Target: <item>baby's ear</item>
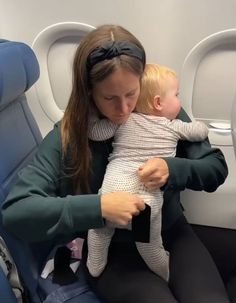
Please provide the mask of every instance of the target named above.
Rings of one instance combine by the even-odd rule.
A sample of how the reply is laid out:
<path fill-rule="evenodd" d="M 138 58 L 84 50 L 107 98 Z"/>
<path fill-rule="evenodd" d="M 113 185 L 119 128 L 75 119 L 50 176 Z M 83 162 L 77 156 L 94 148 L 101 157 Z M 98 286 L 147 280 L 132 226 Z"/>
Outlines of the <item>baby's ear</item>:
<path fill-rule="evenodd" d="M 162 110 L 161 99 L 160 95 L 156 95 L 153 100 L 153 104 L 154 108 L 158 111 L 161 111 Z"/>

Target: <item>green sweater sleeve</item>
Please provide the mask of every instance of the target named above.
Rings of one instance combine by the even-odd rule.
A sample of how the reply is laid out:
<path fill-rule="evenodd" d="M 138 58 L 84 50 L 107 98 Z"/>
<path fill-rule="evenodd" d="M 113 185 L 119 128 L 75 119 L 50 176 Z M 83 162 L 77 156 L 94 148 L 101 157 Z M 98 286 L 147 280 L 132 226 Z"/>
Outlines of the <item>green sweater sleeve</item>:
<path fill-rule="evenodd" d="M 168 165 L 170 176 L 164 189 L 179 190 L 183 190 L 186 188 L 194 190 L 212 192 L 216 190 L 225 180 L 228 174 L 228 168 L 224 157 L 221 151 L 217 148 L 212 148 L 208 140 L 193 143 L 186 141 L 181 141 L 178 143 L 176 157 L 174 158 L 165 158 Z M 186 122 L 191 121 L 182 108 L 178 118 Z"/>
<path fill-rule="evenodd" d="M 3 223 L 7 229 L 22 239 L 29 241 L 36 241 L 57 240 L 70 239 L 82 232 L 86 231 L 91 228 L 98 228 L 103 226 L 103 220 L 101 215 L 100 200 L 99 195 L 68 195 L 66 187 L 64 195 L 61 194 L 61 183 L 62 185 L 61 174 L 62 158 L 60 132 L 57 124 L 52 131 L 46 136 L 32 162 L 20 172 L 18 181 L 11 191 L 3 205 L 2 211 L 3 219 Z"/>

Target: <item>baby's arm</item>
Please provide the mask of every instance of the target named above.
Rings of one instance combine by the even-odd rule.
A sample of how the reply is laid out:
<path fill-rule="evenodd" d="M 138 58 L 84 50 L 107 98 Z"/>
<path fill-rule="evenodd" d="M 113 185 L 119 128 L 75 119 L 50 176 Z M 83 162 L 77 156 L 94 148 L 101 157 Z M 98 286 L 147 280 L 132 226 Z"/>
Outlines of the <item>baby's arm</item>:
<path fill-rule="evenodd" d="M 103 141 L 113 137 L 118 127 L 118 126 L 119 125 L 115 124 L 108 119 L 99 119 L 97 116 L 93 115 L 89 117 L 88 135 L 89 139 L 93 140 L 94 141 Z"/>
<path fill-rule="evenodd" d="M 202 122 L 198 121 L 190 122 L 184 122 L 180 120 L 176 119 L 171 121 L 171 124 L 174 129 L 179 135 L 181 140 L 187 140 L 191 142 L 196 142 L 205 140 L 208 136 L 209 131 L 207 126 Z"/>

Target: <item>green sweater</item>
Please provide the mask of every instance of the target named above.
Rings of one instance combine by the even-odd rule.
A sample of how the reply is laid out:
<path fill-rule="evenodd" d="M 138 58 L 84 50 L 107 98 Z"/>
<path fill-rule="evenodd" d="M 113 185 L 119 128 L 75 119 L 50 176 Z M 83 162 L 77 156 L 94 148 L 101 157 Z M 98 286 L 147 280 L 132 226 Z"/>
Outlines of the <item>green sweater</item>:
<path fill-rule="evenodd" d="M 93 158 L 92 169 L 93 173 L 90 177 L 90 185 L 93 194 L 79 195 L 74 195 L 70 178 L 65 177 L 64 169 L 66 159 L 63 159 L 59 123 L 54 128 L 44 139 L 32 162 L 20 172 L 18 181 L 11 191 L 3 205 L 2 212 L 4 225 L 14 234 L 27 241 L 39 241 L 54 240 L 61 243 L 67 242 L 92 228 L 98 228 L 104 226 L 104 221 L 101 215 L 100 196 L 96 194 L 102 183 L 108 156 L 111 150 L 111 140 L 103 142 L 90 142 Z M 193 143 L 182 141 L 178 142 L 177 154 L 175 158 L 166 158 L 170 174 L 168 181 L 164 188 L 163 223 L 163 229 L 167 229 L 182 215 L 179 192 L 187 188 L 194 190 L 211 192 L 216 190 L 225 180 L 228 173 L 227 166 L 222 152 L 218 149 L 213 149 L 207 140 L 203 142 Z M 190 121 L 183 109 L 178 117 L 185 121 Z"/>

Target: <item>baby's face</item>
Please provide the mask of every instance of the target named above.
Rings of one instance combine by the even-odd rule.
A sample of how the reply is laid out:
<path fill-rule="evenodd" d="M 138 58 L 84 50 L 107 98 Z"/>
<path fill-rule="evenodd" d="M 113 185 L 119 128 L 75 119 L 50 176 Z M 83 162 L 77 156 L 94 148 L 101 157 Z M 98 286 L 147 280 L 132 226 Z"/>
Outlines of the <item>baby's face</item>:
<path fill-rule="evenodd" d="M 163 116 L 171 120 L 175 119 L 179 112 L 181 108 L 181 102 L 178 97 L 179 93 L 179 83 L 178 79 L 174 77 L 169 77 L 171 78 L 167 79 L 168 82 L 166 86 L 167 88 L 167 90 L 164 96 L 161 97 L 162 105 L 162 116 Z"/>

